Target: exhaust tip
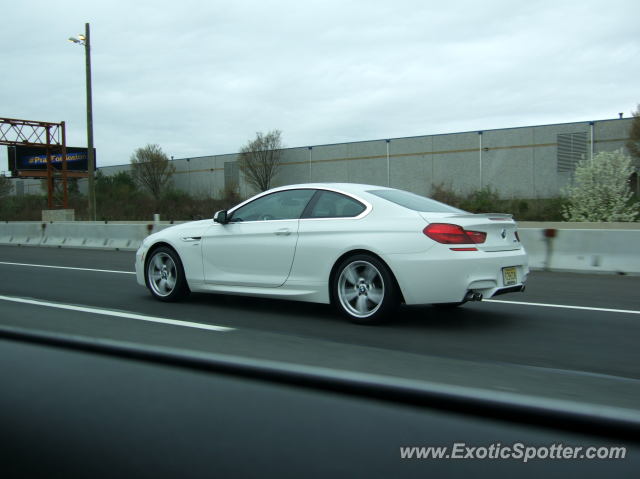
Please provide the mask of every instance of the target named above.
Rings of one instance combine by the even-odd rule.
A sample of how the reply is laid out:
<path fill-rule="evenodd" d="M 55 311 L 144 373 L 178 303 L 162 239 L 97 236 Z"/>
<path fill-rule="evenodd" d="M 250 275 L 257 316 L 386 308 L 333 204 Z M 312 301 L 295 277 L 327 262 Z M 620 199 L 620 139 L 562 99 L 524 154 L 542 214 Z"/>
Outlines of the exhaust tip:
<path fill-rule="evenodd" d="M 464 300 L 467 301 L 482 301 L 483 297 L 482 293 L 475 293 L 471 291 L 469 291 L 465 296 Z"/>

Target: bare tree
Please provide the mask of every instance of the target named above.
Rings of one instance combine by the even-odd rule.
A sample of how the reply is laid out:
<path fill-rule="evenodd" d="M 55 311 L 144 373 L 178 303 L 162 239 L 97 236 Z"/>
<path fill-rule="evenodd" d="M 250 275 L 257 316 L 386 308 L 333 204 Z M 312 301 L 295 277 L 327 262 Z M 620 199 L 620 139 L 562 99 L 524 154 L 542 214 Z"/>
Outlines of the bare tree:
<path fill-rule="evenodd" d="M 629 130 L 629 138 L 626 143 L 627 149 L 633 160 L 634 166 L 640 166 L 640 104 L 638 104 L 636 112 L 632 112 L 633 118 L 631 126 Z"/>
<path fill-rule="evenodd" d="M 4 176 L 5 175 L 0 175 L 0 201 L 1 201 L 11 193 L 13 189 L 13 186 L 9 178 Z"/>
<path fill-rule="evenodd" d="M 281 130 L 277 130 L 270 131 L 265 135 L 261 132 L 256 132 L 256 138 L 240 148 L 238 160 L 238 167 L 243 173 L 247 182 L 254 188 L 261 192 L 270 189 L 272 180 L 282 166 L 281 161 L 283 154 L 284 145 L 281 138 Z"/>
<path fill-rule="evenodd" d="M 156 144 L 148 144 L 143 148 L 137 148 L 130 158 L 132 176 L 141 187 L 148 192 L 158 201 L 164 192 L 173 186 L 173 173 L 175 173 L 175 167 L 171 162 L 160 146 Z"/>

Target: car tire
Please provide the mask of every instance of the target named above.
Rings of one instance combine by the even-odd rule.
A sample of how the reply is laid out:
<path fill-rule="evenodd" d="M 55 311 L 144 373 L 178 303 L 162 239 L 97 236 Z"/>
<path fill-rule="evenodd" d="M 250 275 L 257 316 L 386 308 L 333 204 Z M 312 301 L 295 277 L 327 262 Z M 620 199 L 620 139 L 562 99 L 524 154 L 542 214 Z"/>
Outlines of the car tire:
<path fill-rule="evenodd" d="M 352 256 L 341 262 L 337 269 L 332 282 L 332 301 L 337 309 L 353 323 L 363 325 L 374 325 L 383 323 L 389 320 L 400 304 L 400 296 L 395 280 L 387 266 L 381 260 L 369 255 L 362 254 Z"/>
<path fill-rule="evenodd" d="M 182 263 L 178 255 L 173 249 L 166 247 L 160 247 L 152 251 L 148 256 L 145 267 L 145 278 L 147 286 L 154 297 L 158 300 L 164 302 L 177 302 L 189 295 L 190 291 L 186 280 Z"/>

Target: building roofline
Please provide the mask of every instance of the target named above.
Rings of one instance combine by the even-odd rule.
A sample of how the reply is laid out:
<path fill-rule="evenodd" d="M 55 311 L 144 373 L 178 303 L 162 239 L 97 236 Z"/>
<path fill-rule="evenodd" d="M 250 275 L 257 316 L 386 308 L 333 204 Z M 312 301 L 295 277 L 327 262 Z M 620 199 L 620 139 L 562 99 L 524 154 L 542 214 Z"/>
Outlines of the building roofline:
<path fill-rule="evenodd" d="M 634 118 L 630 117 L 631 118 L 620 118 L 597 120 L 589 120 L 569 122 L 538 125 L 534 125 L 515 127 L 499 128 L 479 130 L 472 130 L 460 132 L 456 132 L 433 134 L 419 135 L 403 137 L 386 138 L 371 140 L 365 140 L 344 142 L 297 147 L 287 148 L 287 149 L 310 148 L 328 146 L 333 146 L 357 143 L 366 143 L 380 141 L 388 141 L 419 138 L 427 137 L 444 136 L 462 134 L 508 130 L 546 127 L 551 126 L 567 125 L 585 123 L 598 123 L 612 121 L 620 121 L 631 120 Z"/>
<path fill-rule="evenodd" d="M 346 144 L 369 143 L 381 141 L 388 141 L 432 137 L 454 135 L 474 133 L 494 132 L 497 131 L 547 127 L 554 126 L 588 123 L 597 123 L 613 121 L 622 121 L 633 120 L 633 116 L 628 118 L 618 118 L 598 120 L 589 120 L 548 124 L 538 125 L 534 125 L 515 127 L 499 128 L 480 130 L 472 130 L 461 132 L 456 132 L 433 134 L 417 135 L 404 137 L 386 138 L 370 140 L 363 140 L 324 144 L 310 145 L 286 148 L 283 150 L 306 149 L 311 149 L 321 147 L 346 145 Z M 206 155 L 194 157 L 175 158 L 169 161 L 179 161 L 204 158 L 212 158 L 238 155 L 238 152 L 234 153 Z M 110 165 L 101 168 L 107 168 L 121 166 L 129 166 L 126 164 Z"/>

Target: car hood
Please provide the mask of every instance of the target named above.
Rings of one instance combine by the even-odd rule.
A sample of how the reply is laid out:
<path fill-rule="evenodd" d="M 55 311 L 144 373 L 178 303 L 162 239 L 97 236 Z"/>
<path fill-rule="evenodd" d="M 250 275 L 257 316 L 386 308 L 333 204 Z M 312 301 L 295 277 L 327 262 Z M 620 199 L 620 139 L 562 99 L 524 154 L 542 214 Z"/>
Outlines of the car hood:
<path fill-rule="evenodd" d="M 166 231 L 170 230 L 173 232 L 183 230 L 188 230 L 199 227 L 208 227 L 214 224 L 212 219 L 205 219 L 207 220 L 202 220 L 189 222 L 176 225 L 166 228 L 160 231 Z"/>
<path fill-rule="evenodd" d="M 151 244 L 160 239 L 165 238 L 169 235 L 176 235 L 177 236 L 184 232 L 186 236 L 198 236 L 204 233 L 208 227 L 213 225 L 212 219 L 200 220 L 176 225 L 165 228 L 150 235 L 145 240 L 145 244 Z"/>

